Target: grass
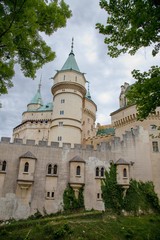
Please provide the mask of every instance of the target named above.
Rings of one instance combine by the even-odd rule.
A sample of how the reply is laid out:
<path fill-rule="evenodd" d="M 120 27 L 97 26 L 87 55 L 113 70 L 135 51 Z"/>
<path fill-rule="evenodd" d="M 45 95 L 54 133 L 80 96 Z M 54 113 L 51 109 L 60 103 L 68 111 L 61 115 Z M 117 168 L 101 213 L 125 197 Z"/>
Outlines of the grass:
<path fill-rule="evenodd" d="M 48 217 L 32 220 L 28 220 L 14 221 L 9 224 L 0 226 L 0 240 L 52 240 L 56 239 L 71 240 L 126 240 L 160 240 L 160 215 L 150 215 L 137 217 L 131 216 L 125 217 L 112 215 L 108 215 L 107 213 L 96 212 L 93 211 L 91 212 L 78 213 Z"/>

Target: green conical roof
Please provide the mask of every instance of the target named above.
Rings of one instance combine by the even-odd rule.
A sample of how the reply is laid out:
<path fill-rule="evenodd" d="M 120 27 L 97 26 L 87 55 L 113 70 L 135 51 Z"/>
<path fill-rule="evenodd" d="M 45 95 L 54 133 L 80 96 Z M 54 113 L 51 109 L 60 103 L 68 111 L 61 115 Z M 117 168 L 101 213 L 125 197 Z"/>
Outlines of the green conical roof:
<path fill-rule="evenodd" d="M 74 53 L 73 52 L 72 50 L 68 57 L 61 70 L 74 70 L 80 72 L 80 70 L 77 64 Z"/>
<path fill-rule="evenodd" d="M 40 81 L 37 92 L 29 104 L 38 104 L 43 105 L 43 102 L 40 90 L 41 90 L 41 79 Z"/>

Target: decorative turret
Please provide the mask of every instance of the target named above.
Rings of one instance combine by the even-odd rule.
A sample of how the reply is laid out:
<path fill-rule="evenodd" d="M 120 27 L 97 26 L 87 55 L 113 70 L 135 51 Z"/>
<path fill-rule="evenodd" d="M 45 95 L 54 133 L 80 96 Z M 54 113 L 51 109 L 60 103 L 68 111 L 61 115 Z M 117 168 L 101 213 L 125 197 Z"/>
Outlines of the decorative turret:
<path fill-rule="evenodd" d="M 31 101 L 27 106 L 27 110 L 29 111 L 33 111 L 36 110 L 43 105 L 43 101 L 41 95 L 41 80 L 40 78 L 40 83 L 39 83 L 37 92 Z"/>

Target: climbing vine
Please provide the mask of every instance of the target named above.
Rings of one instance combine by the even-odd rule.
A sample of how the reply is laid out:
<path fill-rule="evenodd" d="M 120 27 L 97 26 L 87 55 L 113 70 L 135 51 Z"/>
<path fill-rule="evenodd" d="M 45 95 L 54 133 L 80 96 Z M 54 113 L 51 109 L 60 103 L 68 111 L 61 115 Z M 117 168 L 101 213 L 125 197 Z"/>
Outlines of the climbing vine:
<path fill-rule="evenodd" d="M 152 182 L 144 182 L 140 181 L 132 180 L 131 179 L 129 187 L 127 190 L 125 196 L 124 193 L 124 188 L 117 184 L 116 175 L 116 166 L 112 164 L 110 167 L 109 171 L 105 173 L 105 178 L 102 182 L 102 183 L 101 187 L 103 195 L 103 200 L 105 205 L 105 209 L 110 209 L 115 212 L 119 213 L 123 210 L 137 214 L 141 211 L 144 213 L 150 212 L 151 210 L 155 212 L 160 212 L 160 206 L 158 197 L 154 190 L 154 186 Z"/>
<path fill-rule="evenodd" d="M 83 190 L 84 190 L 82 186 L 79 190 L 79 194 L 77 199 L 75 196 L 75 194 L 73 189 L 68 183 L 67 187 L 64 192 L 63 195 L 64 210 L 73 210 L 77 209 L 84 208 L 84 201 Z"/>
<path fill-rule="evenodd" d="M 112 164 L 110 167 L 109 172 L 106 171 L 105 174 L 105 178 L 106 179 L 102 180 L 102 185 L 101 187 L 103 195 L 103 198 L 106 210 L 107 209 L 111 209 L 115 212 L 120 213 L 120 212 L 122 208 L 123 202 L 123 191 L 122 187 L 117 184 L 116 175 L 116 166 Z"/>

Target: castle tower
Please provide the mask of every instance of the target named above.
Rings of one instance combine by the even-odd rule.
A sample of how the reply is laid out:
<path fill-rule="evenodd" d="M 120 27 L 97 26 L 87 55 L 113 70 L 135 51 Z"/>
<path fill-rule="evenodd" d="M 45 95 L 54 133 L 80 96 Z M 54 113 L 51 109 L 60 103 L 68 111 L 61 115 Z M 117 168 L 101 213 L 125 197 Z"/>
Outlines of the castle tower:
<path fill-rule="evenodd" d="M 51 89 L 53 96 L 53 102 L 54 106 L 52 122 L 50 130 L 50 141 L 59 142 L 61 147 L 63 143 L 69 143 L 73 146 L 74 143 L 79 144 L 82 142 L 82 128 L 83 108 L 83 104 L 86 93 L 85 85 L 86 81 L 84 73 L 80 72 L 79 68 L 77 64 L 73 50 L 73 38 L 72 41 L 71 51 L 68 57 L 61 70 L 57 72 L 53 78 L 54 80 L 54 84 Z"/>

